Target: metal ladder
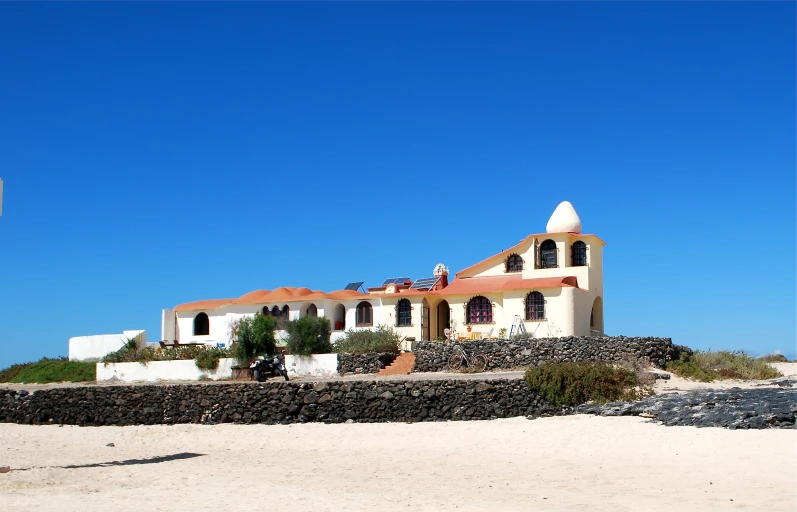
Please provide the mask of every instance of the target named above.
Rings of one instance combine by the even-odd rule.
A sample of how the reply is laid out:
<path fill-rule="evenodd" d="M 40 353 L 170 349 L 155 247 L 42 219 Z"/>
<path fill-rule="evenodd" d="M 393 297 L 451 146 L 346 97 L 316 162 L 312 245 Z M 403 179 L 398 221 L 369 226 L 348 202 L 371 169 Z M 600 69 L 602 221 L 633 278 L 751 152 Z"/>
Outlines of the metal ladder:
<path fill-rule="evenodd" d="M 513 321 L 509 334 L 510 338 L 513 334 L 518 334 L 526 332 L 524 324 L 520 315 L 515 315 Z"/>

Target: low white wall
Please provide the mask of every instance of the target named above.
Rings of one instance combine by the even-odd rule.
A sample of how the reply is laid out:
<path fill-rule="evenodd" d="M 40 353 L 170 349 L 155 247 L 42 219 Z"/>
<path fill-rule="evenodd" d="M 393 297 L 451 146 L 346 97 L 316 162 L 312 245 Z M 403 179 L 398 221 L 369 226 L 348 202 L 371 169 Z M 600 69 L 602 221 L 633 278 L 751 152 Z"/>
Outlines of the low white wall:
<path fill-rule="evenodd" d="M 202 375 L 211 380 L 217 380 L 232 377 L 232 367 L 234 363 L 232 358 L 220 358 L 218 369 L 206 371 L 197 368 L 194 360 L 156 361 L 149 362 L 146 366 L 140 363 L 111 363 L 106 365 L 102 363 L 97 363 L 97 381 L 117 380 L 123 382 L 155 382 L 164 380 L 173 381 L 198 381 Z"/>
<path fill-rule="evenodd" d="M 289 377 L 303 377 L 307 376 L 320 377 L 330 377 L 338 375 L 338 354 L 315 354 L 307 357 L 288 355 L 286 357 L 285 363 Z"/>
<path fill-rule="evenodd" d="M 68 348 L 68 354 L 69 360 L 96 360 L 101 358 L 106 355 L 119 349 L 125 344 L 128 339 L 136 339 L 139 347 L 146 346 L 146 331 L 142 330 L 128 330 L 118 334 L 98 335 L 73 337 L 69 339 Z"/>

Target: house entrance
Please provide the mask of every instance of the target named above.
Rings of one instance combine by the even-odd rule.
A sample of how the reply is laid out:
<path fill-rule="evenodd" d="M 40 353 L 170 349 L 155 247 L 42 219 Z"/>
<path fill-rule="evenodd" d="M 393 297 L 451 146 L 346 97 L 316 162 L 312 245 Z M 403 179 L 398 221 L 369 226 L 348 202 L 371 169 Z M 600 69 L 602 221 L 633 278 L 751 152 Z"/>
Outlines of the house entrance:
<path fill-rule="evenodd" d="M 450 327 L 450 306 L 446 300 L 442 300 L 437 306 L 437 330 L 436 337 L 441 338 L 439 337 L 445 338 L 445 329 Z"/>
<path fill-rule="evenodd" d="M 421 307 L 421 322 L 422 334 L 421 339 L 426 341 L 430 340 L 430 310 L 428 301 L 424 298 Z"/>

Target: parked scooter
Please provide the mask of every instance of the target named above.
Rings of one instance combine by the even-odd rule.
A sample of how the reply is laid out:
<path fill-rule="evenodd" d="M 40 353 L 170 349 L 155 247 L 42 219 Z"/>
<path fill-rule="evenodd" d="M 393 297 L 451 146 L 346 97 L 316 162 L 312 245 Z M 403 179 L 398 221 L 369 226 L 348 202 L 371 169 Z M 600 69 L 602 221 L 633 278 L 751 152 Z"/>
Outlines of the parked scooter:
<path fill-rule="evenodd" d="M 270 377 L 275 377 L 282 375 L 287 382 L 289 379 L 286 369 L 279 355 L 275 355 L 271 356 L 267 355 L 262 358 L 255 361 L 250 365 L 250 369 L 253 369 L 254 379 L 259 382 L 264 382 Z"/>

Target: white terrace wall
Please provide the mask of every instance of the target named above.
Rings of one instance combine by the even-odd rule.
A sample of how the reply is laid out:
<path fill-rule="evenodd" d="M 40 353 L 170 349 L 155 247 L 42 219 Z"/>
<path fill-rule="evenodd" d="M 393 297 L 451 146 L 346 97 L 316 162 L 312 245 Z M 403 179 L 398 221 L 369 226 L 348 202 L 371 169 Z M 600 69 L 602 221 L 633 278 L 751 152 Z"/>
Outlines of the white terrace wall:
<path fill-rule="evenodd" d="M 228 379 L 232 377 L 232 367 L 234 363 L 232 358 L 221 358 L 217 370 L 201 370 L 197 368 L 194 360 L 152 361 L 146 365 L 139 363 L 97 363 L 96 372 L 98 381 L 143 382 L 174 381 L 197 381 L 204 377 L 211 380 Z"/>
<path fill-rule="evenodd" d="M 96 360 L 101 358 L 106 355 L 119 349 L 126 343 L 128 339 L 136 339 L 139 347 L 146 346 L 146 331 L 142 330 L 130 330 L 124 331 L 120 334 L 115 334 L 84 336 L 73 337 L 69 339 L 68 346 L 68 354 L 69 360 L 83 361 L 84 360 Z"/>
<path fill-rule="evenodd" d="M 315 354 L 307 357 L 300 356 L 286 355 L 285 364 L 289 378 L 310 376 L 315 377 L 330 377 L 338 375 L 338 354 Z"/>

